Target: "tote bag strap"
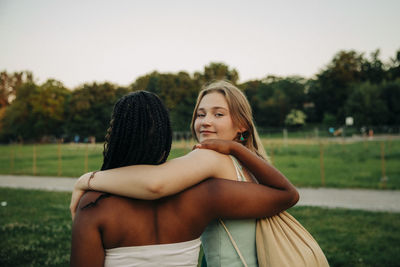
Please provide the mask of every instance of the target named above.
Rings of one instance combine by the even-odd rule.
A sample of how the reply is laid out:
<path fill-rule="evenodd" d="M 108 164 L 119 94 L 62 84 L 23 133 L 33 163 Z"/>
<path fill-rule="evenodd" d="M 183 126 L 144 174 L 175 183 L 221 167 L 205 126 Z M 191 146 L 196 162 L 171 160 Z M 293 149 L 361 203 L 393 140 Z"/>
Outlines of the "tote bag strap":
<path fill-rule="evenodd" d="M 248 266 L 245 261 L 236 243 L 228 229 L 224 223 L 220 218 L 219 220 L 221 224 L 224 228 L 228 235 L 238 255 L 242 262 L 245 267 L 249 267 Z"/>

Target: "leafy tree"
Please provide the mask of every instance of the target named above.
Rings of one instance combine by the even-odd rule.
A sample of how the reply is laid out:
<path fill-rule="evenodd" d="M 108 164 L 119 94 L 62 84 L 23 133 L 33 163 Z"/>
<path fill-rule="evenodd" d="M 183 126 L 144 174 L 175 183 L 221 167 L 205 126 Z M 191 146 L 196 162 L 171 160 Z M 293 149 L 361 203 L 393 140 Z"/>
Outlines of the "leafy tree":
<path fill-rule="evenodd" d="M 378 84 L 382 82 L 385 78 L 386 74 L 383 63 L 379 58 L 380 51 L 378 48 L 377 50 L 371 53 L 371 59 L 370 61 L 366 59 L 363 60 L 361 73 L 363 82 L 364 81 L 369 81 L 372 83 Z"/>
<path fill-rule="evenodd" d="M 63 132 L 63 125 L 65 118 L 65 106 L 70 92 L 60 82 L 53 80 L 49 80 L 42 85 L 38 86 L 30 81 L 20 86 L 16 94 L 16 98 L 6 110 L 3 122 L 4 126 L 3 136 L 9 139 L 30 140 L 38 140 L 44 136 L 60 136 Z"/>
<path fill-rule="evenodd" d="M 386 82 L 381 85 L 381 98 L 388 110 L 389 114 L 388 113 L 387 123 L 390 125 L 400 125 L 400 104 L 399 106 L 400 100 L 400 78 L 395 81 Z"/>
<path fill-rule="evenodd" d="M 2 133 L 3 125 L 3 120 L 6 114 L 6 110 L 12 101 L 16 98 L 16 94 L 19 87 L 23 84 L 27 82 L 33 82 L 33 77 L 32 73 L 27 71 L 10 73 L 4 71 L 0 73 L 0 134 Z"/>
<path fill-rule="evenodd" d="M 391 58 L 391 62 L 388 65 L 387 75 L 387 80 L 392 81 L 398 79 L 400 79 L 400 50 L 398 50 L 394 58 Z"/>
<path fill-rule="evenodd" d="M 239 86 L 244 92 L 252 108 L 254 120 L 258 127 L 266 127 L 278 124 L 279 122 L 275 119 L 279 117 L 279 113 L 274 114 L 276 110 L 273 105 L 267 104 L 267 100 L 273 96 L 273 90 L 267 84 L 260 80 L 254 80 L 243 83 Z"/>
<path fill-rule="evenodd" d="M 167 74 L 163 74 L 156 72 L 151 73 L 138 78 L 131 86 L 132 91 L 140 90 L 144 90 L 152 92 L 158 95 L 162 99 L 170 113 L 172 126 L 174 130 L 185 131 L 189 130 L 189 127 L 196 98 L 199 88 L 195 80 L 186 72 L 180 72 L 176 74 L 169 73 Z"/>
<path fill-rule="evenodd" d="M 35 122 L 33 114 L 32 100 L 34 96 L 38 92 L 38 88 L 36 84 L 30 82 L 24 84 L 20 86 L 16 94 L 16 99 L 12 103 L 6 110 L 2 123 L 3 123 L 2 136 L 2 140 L 18 140 L 22 141 L 27 139 L 31 139 L 37 137 L 37 133 L 35 131 L 34 122 Z"/>
<path fill-rule="evenodd" d="M 288 115 L 286 117 L 285 121 L 285 125 L 290 126 L 299 127 L 305 125 L 306 119 L 306 115 L 303 111 L 295 109 L 292 109 Z"/>
<path fill-rule="evenodd" d="M 36 137 L 47 136 L 53 136 L 60 137 L 64 132 L 64 123 L 66 119 L 65 111 L 67 102 L 70 96 L 71 92 L 63 86 L 62 82 L 50 79 L 38 88 L 39 89 L 32 99 L 32 110 L 35 120 L 34 127 L 38 136 Z"/>
<path fill-rule="evenodd" d="M 18 88 L 24 84 L 25 83 L 29 82 L 33 83 L 33 75 L 30 71 L 15 72 L 11 74 L 10 74 L 5 71 L 4 71 L 0 73 L 0 108 L 7 106 L 15 99 Z"/>
<path fill-rule="evenodd" d="M 284 78 L 272 76 L 269 76 L 261 81 L 250 81 L 239 86 L 243 89 L 253 109 L 254 117 L 258 126 L 264 127 L 279 126 L 283 126 L 286 117 L 290 110 L 295 109 L 303 109 L 303 104 L 306 98 L 305 91 L 305 80 L 300 77 L 290 77 Z"/>
<path fill-rule="evenodd" d="M 128 93 L 128 89 L 111 84 L 106 82 L 101 84 L 94 83 L 92 84 L 85 84 L 81 87 L 73 91 L 69 102 L 68 119 L 66 130 L 68 136 L 78 135 L 82 137 L 95 136 L 97 140 L 103 140 L 107 129 L 108 128 L 112 110 L 117 99 Z"/>
<path fill-rule="evenodd" d="M 329 113 L 325 113 L 324 116 L 322 123 L 326 126 L 329 126 L 330 127 L 343 125 L 343 123 L 341 124 L 336 121 L 336 116 Z"/>
<path fill-rule="evenodd" d="M 195 79 L 202 85 L 211 81 L 216 80 L 227 80 L 233 83 L 234 84 L 236 84 L 239 78 L 239 75 L 236 69 L 230 69 L 229 66 L 223 63 L 213 62 L 210 63 L 210 64 L 204 67 L 204 72 L 202 73 L 198 73 L 200 72 L 195 73 Z"/>
<path fill-rule="evenodd" d="M 362 55 L 354 51 L 341 51 L 335 55 L 333 59 L 324 70 L 317 74 L 317 78 L 310 83 L 309 95 L 312 101 L 314 102 L 318 121 L 322 121 L 324 113 L 334 114 L 337 118 L 337 120 L 344 120 L 344 113 L 340 114 L 339 112 L 346 102 L 348 97 L 351 93 L 351 84 L 360 82 L 362 79 L 361 71 L 364 60 Z"/>
<path fill-rule="evenodd" d="M 376 125 L 380 125 L 388 123 L 389 111 L 385 103 L 382 99 L 381 95 L 381 91 L 379 85 L 373 84 L 369 82 L 364 83 L 355 85 L 352 93 L 347 100 L 344 107 L 345 115 L 353 117 L 355 125 L 362 126 Z"/>

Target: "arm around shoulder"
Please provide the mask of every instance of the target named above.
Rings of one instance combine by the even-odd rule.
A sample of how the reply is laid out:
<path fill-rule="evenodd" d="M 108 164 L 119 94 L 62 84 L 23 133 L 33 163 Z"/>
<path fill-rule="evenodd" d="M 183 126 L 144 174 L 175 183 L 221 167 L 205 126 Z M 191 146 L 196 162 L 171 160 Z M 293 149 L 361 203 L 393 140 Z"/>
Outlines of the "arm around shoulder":
<path fill-rule="evenodd" d="M 204 150 L 196 149 L 184 156 L 169 161 L 164 164 L 160 165 L 160 170 L 163 174 L 161 178 L 156 179 L 154 183 L 154 190 L 162 197 L 174 194 L 182 191 L 210 177 L 216 177 L 220 174 L 221 164 L 225 156 L 217 152 L 210 150 Z"/>
<path fill-rule="evenodd" d="M 152 200 L 157 199 L 180 192 L 200 182 L 209 177 L 217 176 L 218 165 L 223 155 L 211 150 L 199 150 L 197 149 L 184 156 L 171 160 L 159 165 L 136 165 L 102 171 L 96 173 L 93 179 L 90 180 L 90 186 L 93 190 L 111 193 L 117 195 L 134 198 Z M 81 176 L 77 181 L 75 185 L 71 200 L 70 209 L 73 219 L 79 199 L 88 188 L 91 172 Z"/>
<path fill-rule="evenodd" d="M 283 174 L 265 160 L 260 157 L 240 143 L 234 141 L 230 141 L 213 139 L 214 140 L 210 139 L 205 141 L 198 145 L 199 148 L 211 149 L 225 154 L 230 154 L 236 157 L 255 177 L 259 183 L 272 188 L 290 193 L 293 199 L 293 202 L 296 203 L 299 197 L 297 190 Z"/>
<path fill-rule="evenodd" d="M 297 191 L 287 190 L 282 190 L 273 188 L 259 184 L 241 182 L 222 179 L 210 179 L 204 182 L 207 194 L 204 198 L 211 214 L 216 218 L 242 219 L 249 218 L 254 218 L 269 217 L 277 214 L 293 206 L 297 203 L 298 197 Z"/>
<path fill-rule="evenodd" d="M 174 194 L 194 185 L 211 176 L 214 176 L 218 165 L 218 153 L 214 151 L 194 150 L 186 155 L 166 162 L 159 165 L 136 165 L 112 169 L 98 172 L 90 182 L 90 187 L 95 190 L 128 197 L 152 200 Z M 75 190 L 88 190 L 89 180 L 90 174 L 84 174 L 76 183 Z"/>

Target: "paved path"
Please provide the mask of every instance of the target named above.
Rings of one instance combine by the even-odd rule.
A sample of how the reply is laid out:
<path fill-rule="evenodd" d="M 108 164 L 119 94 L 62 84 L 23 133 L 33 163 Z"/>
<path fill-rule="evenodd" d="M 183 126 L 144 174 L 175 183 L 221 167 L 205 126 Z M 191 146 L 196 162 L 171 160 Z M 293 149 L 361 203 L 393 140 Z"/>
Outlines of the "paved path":
<path fill-rule="evenodd" d="M 335 207 L 352 209 L 356 209 L 374 211 L 400 212 L 400 190 L 377 190 L 355 189 L 312 188 L 299 188 L 300 196 L 299 206 L 317 206 L 335 208 Z M 71 192 L 76 179 L 76 178 L 42 177 L 22 176 L 0 175 L 0 187 L 24 188 L 31 189 L 38 189 Z"/>

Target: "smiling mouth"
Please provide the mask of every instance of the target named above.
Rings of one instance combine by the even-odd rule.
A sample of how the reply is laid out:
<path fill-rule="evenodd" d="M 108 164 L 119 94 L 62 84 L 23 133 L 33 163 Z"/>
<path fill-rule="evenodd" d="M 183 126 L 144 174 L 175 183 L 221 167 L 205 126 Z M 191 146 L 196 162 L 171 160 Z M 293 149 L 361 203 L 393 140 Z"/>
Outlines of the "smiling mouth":
<path fill-rule="evenodd" d="M 216 132 L 208 131 L 201 131 L 200 134 L 212 134 Z"/>

